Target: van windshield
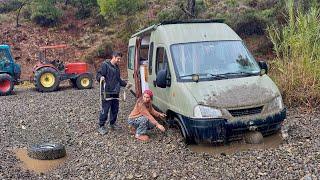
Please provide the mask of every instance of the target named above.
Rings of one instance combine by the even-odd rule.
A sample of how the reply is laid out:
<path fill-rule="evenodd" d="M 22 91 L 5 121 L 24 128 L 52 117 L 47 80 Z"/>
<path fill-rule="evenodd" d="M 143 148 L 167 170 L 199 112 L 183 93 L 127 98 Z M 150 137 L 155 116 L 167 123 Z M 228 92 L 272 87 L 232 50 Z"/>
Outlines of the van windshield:
<path fill-rule="evenodd" d="M 214 78 L 234 78 L 255 75 L 259 75 L 260 69 L 257 63 L 253 57 L 249 52 L 244 45 L 242 41 L 213 41 L 211 42 L 202 42 L 179 44 L 175 44 L 171 46 L 171 52 L 174 63 L 175 69 L 178 79 L 183 80 L 191 80 L 193 74 L 199 75 L 200 80 L 211 80 Z"/>

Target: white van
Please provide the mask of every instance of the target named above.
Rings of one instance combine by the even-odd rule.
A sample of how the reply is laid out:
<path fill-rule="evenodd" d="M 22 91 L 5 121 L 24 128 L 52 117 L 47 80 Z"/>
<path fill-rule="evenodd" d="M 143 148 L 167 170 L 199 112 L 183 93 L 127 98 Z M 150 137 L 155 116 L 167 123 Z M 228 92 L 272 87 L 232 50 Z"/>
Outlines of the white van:
<path fill-rule="evenodd" d="M 219 21 L 209 20 L 202 21 L 166 22 L 151 26 L 133 35 L 129 41 L 128 62 L 128 71 L 129 81 L 133 83 L 132 91 L 138 98 L 145 89 L 151 89 L 154 93 L 153 105 L 160 110 L 167 113 L 169 121 L 178 125 L 186 142 L 224 142 L 242 138 L 245 133 L 251 131 L 259 131 L 265 136 L 276 132 L 281 129 L 281 124 L 286 117 L 286 110 L 283 104 L 281 95 L 276 85 L 267 75 L 268 68 L 265 62 L 257 62 L 248 50 L 240 37 L 227 25 Z"/>

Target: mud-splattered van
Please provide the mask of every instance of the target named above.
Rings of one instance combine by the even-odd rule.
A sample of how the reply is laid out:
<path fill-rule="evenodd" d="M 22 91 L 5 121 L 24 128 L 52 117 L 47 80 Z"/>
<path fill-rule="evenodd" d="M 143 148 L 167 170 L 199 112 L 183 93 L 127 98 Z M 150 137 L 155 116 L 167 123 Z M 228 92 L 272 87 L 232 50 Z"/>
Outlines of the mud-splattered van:
<path fill-rule="evenodd" d="M 265 62 L 257 62 L 248 50 L 240 37 L 227 25 L 219 21 L 209 20 L 211 21 L 166 22 L 151 26 L 133 35 L 129 41 L 128 62 L 128 71 L 129 81 L 134 84 L 132 90 L 138 97 L 146 89 L 151 89 L 154 93 L 153 105 L 167 114 L 169 118 L 179 126 L 183 136 L 187 142 L 199 142 L 203 141 L 214 142 L 224 142 L 236 139 L 242 138 L 244 133 L 251 131 L 258 131 L 265 135 L 272 134 L 281 129 L 281 124 L 286 117 L 286 110 L 283 104 L 281 95 L 276 85 L 267 75 L 268 68 Z"/>

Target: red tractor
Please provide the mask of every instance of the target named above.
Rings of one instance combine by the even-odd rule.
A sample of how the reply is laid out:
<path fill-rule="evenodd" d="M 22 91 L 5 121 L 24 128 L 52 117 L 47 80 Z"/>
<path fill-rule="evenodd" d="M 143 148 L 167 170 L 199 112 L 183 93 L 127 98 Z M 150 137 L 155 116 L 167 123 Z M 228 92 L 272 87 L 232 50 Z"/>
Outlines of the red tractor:
<path fill-rule="evenodd" d="M 88 89 L 92 88 L 93 81 L 93 77 L 92 73 L 88 71 L 88 64 L 83 62 L 69 63 L 65 65 L 62 61 L 58 60 L 53 60 L 51 61 L 47 60 L 47 50 L 51 49 L 62 49 L 67 48 L 67 45 L 56 45 L 54 46 L 48 46 L 40 47 L 41 51 L 39 55 L 40 62 L 33 67 L 33 78 L 34 84 L 37 90 L 41 92 L 51 92 L 57 90 L 61 81 L 67 80 L 69 79 L 73 87 L 77 87 L 79 89 Z"/>

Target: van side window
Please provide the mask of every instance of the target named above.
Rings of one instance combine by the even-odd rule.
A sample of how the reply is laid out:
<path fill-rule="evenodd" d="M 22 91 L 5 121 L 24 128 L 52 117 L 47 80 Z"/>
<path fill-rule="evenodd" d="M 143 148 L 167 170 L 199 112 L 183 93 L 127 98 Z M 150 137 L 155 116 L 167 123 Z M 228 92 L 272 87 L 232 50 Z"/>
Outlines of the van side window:
<path fill-rule="evenodd" d="M 130 46 L 132 47 L 129 47 L 128 56 L 128 69 L 129 69 L 133 70 L 134 64 L 134 60 L 135 50 L 134 46 Z"/>
<path fill-rule="evenodd" d="M 149 59 L 148 57 L 149 61 L 149 75 L 153 74 L 152 73 L 152 66 L 153 58 L 152 60 L 153 54 L 154 44 L 155 43 L 151 42 L 149 52 Z"/>
<path fill-rule="evenodd" d="M 165 49 L 163 47 L 159 47 L 158 49 L 157 47 L 156 58 L 156 72 L 157 74 L 159 70 L 166 69 L 168 65 L 167 63 L 168 63 L 167 55 Z"/>

